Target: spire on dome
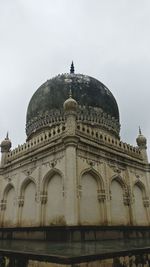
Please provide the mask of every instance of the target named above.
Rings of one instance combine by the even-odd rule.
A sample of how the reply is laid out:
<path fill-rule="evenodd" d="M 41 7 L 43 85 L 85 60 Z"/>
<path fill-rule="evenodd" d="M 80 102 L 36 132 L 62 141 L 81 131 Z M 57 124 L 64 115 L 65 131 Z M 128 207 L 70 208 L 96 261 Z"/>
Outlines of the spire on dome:
<path fill-rule="evenodd" d="M 74 68 L 74 64 L 73 61 L 72 61 L 70 69 L 70 74 L 74 74 L 75 70 Z"/>
<path fill-rule="evenodd" d="M 5 140 L 9 140 L 9 136 L 8 131 L 7 131 Z"/>
<path fill-rule="evenodd" d="M 139 135 L 141 135 L 142 134 L 140 125 L 139 127 Z"/>
<path fill-rule="evenodd" d="M 69 98 L 72 98 L 72 90 L 70 88 L 69 94 Z"/>

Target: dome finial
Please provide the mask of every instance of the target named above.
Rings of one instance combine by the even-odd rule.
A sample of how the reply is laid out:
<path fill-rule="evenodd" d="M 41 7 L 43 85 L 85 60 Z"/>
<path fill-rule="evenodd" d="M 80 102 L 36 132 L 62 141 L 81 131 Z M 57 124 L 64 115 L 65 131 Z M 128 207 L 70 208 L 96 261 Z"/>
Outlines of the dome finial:
<path fill-rule="evenodd" d="M 72 98 L 72 90 L 70 88 L 69 93 L 69 98 Z"/>
<path fill-rule="evenodd" d="M 139 132 L 140 136 L 142 134 L 141 130 L 141 127 L 139 125 Z"/>
<path fill-rule="evenodd" d="M 8 140 L 9 138 L 9 134 L 7 130 L 6 137 L 5 139 Z"/>
<path fill-rule="evenodd" d="M 74 74 L 75 70 L 74 68 L 74 64 L 73 61 L 72 61 L 70 69 L 70 74 Z"/>

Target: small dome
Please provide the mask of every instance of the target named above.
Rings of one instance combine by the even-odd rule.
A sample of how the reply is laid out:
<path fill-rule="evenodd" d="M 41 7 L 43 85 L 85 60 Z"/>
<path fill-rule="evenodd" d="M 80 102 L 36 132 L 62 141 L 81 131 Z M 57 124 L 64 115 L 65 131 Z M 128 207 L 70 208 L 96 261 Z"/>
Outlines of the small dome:
<path fill-rule="evenodd" d="M 76 100 L 73 99 L 71 93 L 70 94 L 70 95 L 68 99 L 64 102 L 63 106 L 65 111 L 76 111 L 77 109 L 77 104 Z"/>
<path fill-rule="evenodd" d="M 139 147 L 146 148 L 147 141 L 146 137 L 142 135 L 141 130 L 139 127 L 139 134 L 137 138 L 136 139 L 137 144 Z"/>
<path fill-rule="evenodd" d="M 1 150 L 2 154 L 4 152 L 9 152 L 10 149 L 12 144 L 11 145 L 11 141 L 8 137 L 8 133 L 6 137 L 6 138 L 2 141 L 0 147 L 1 145 Z"/>

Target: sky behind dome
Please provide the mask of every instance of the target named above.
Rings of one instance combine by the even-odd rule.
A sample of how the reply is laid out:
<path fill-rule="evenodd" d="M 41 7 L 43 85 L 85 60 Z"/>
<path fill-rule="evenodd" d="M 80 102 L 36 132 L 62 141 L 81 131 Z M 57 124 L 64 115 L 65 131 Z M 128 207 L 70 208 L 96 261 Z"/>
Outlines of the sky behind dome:
<path fill-rule="evenodd" d="M 0 3 L 0 138 L 3 139 L 8 131 L 14 147 L 25 142 L 26 137 L 25 133 L 26 113 L 29 101 L 33 94 L 41 84 L 57 74 L 69 72 L 71 61 L 74 61 L 76 73 L 82 73 L 95 77 L 107 86 L 116 98 L 119 107 L 121 127 L 121 139 L 126 142 L 135 145 L 135 140 L 138 133 L 138 126 L 140 125 L 143 133 L 148 139 L 150 150 L 150 122 L 149 118 L 150 104 L 150 20 L 150 0 L 74 0 L 1 0 Z"/>

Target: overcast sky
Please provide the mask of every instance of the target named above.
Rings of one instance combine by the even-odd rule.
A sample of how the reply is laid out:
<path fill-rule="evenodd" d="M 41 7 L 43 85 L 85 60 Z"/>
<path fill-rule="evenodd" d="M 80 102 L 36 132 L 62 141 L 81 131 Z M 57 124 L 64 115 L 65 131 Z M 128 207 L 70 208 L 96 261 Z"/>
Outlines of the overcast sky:
<path fill-rule="evenodd" d="M 28 104 L 32 95 L 43 82 L 60 73 L 64 73 L 69 72 L 71 60 L 74 60 L 75 68 L 76 73 L 82 73 L 95 77 L 105 84 L 111 91 L 115 97 L 119 106 L 121 127 L 121 137 L 124 141 L 134 145 L 138 132 L 138 126 L 140 125 L 143 133 L 148 139 L 150 151 L 150 120 L 149 116 L 150 112 L 150 0 L 36 0 L 0 0 L 0 138 L 3 139 L 8 131 L 14 147 L 25 142 L 26 137 L 25 133 L 26 113 Z"/>

